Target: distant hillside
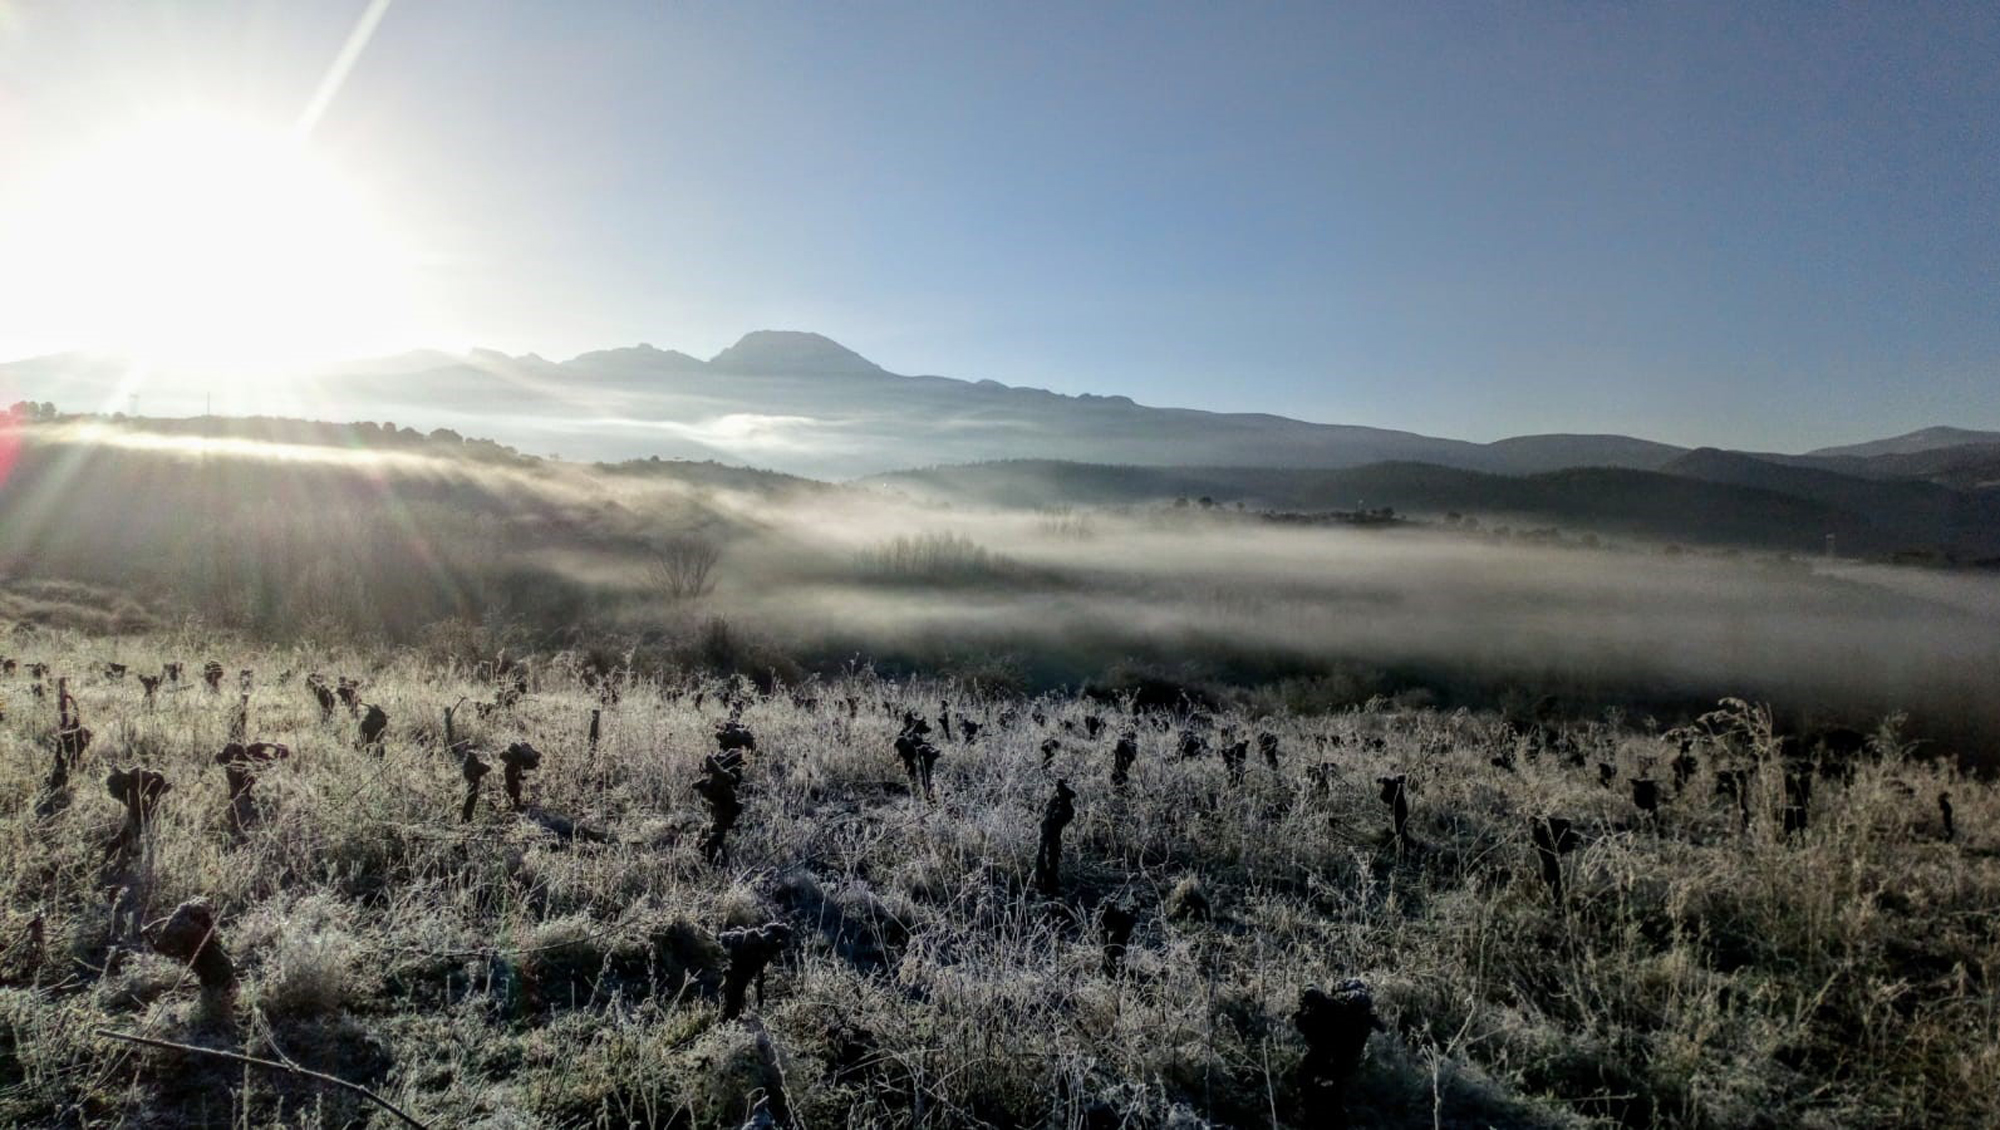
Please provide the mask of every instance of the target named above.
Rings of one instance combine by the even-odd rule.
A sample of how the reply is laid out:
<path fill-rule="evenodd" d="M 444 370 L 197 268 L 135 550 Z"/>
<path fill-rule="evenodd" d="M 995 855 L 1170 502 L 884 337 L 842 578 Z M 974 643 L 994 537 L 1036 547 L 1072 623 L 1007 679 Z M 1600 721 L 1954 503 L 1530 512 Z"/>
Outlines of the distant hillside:
<path fill-rule="evenodd" d="M 2000 443 L 1975 443 L 1912 452 L 1862 456 L 1786 456 L 1758 455 L 1757 458 L 1788 465 L 1809 466 L 1865 478 L 1921 480 L 1961 490 L 1988 490 L 2000 488 Z"/>
<path fill-rule="evenodd" d="M 1609 468 L 1577 468 L 1526 476 L 1495 475 L 1427 464 L 1387 463 L 1336 470 L 1109 466 L 1037 461 L 1016 461 L 934 468 L 872 477 L 869 484 L 932 499 L 1005 507 L 1148 504 L 1184 497 L 1286 511 L 1392 507 L 1401 512 L 1435 515 L 1455 511 L 1497 521 L 1705 544 L 1727 544 L 1800 553 L 1818 553 L 1831 532 L 1845 553 L 1882 554 L 1903 549 L 1945 547 L 1967 557 L 2000 553 L 2000 521 L 1981 524 L 1952 507 L 1973 505 L 1946 490 L 1941 498 L 1923 484 L 1900 486 L 1849 480 L 1858 489 L 1846 496 L 1822 482 L 1817 496 L 1789 493 L 1818 472 L 1769 466 L 1771 485 L 1729 481 L 1726 465 L 1697 459 L 1675 473 Z"/>
<path fill-rule="evenodd" d="M 75 353 L 0 365 L 0 390 L 71 410 L 134 410 L 133 400 L 151 416 L 208 414 L 366 418 L 487 435 L 525 452 L 600 463 L 659 458 L 752 465 L 820 479 L 841 479 L 919 466 L 1029 459 L 1079 463 L 1341 470 L 1382 462 L 1425 463 L 1464 470 L 1524 476 L 1572 467 L 1661 470 L 1689 449 L 1618 434 L 1534 434 L 1481 443 L 1387 428 L 1305 421 L 1267 413 L 1231 413 L 1142 404 L 1127 396 L 1071 395 L 990 381 L 896 374 L 822 334 L 760 329 L 707 359 L 647 344 L 587 352 L 563 362 L 477 349 L 461 355 L 425 350 L 346 364 L 301 379 L 214 385 L 202 378 L 134 380 L 133 368 L 115 358 Z M 1991 480 L 1992 463 L 1911 471 L 1890 461 L 1970 444 L 2000 442 L 2000 433 L 1934 427 L 1900 437 L 1799 455 L 1758 455 L 1763 459 L 1868 477 L 1924 477 L 1959 487 Z"/>
<path fill-rule="evenodd" d="M 1805 453 L 1811 456 L 1846 456 L 1863 458 L 1886 455 L 1906 455 L 1938 449 L 1973 444 L 2000 444 L 2000 432 L 1972 430 L 1947 426 L 1935 426 L 1893 437 L 1849 445 L 1819 448 Z"/>
<path fill-rule="evenodd" d="M 635 346 L 588 352 L 563 364 L 603 374 L 629 373 L 642 376 L 648 372 L 701 373 L 709 371 L 708 362 L 676 350 L 661 350 L 643 343 Z M 517 363 L 520 359 L 500 357 L 486 363 L 500 368 Z M 536 368 L 551 372 L 560 368 L 538 358 Z"/>
<path fill-rule="evenodd" d="M 614 570 L 647 560 L 659 545 L 692 529 L 723 545 L 747 532 L 743 506 L 723 505 L 724 489 L 773 502 L 800 491 L 837 491 L 841 488 L 768 472 L 711 464 L 647 460 L 631 466 L 591 467 L 532 458 L 455 432 L 279 419 L 135 421 L 72 418 L 15 425 L 0 414 L 0 586 L 24 579 L 72 581 L 119 592 L 166 616 L 189 615 L 271 631 L 298 631 L 334 621 L 402 638 L 439 619 L 538 616 L 555 626 L 577 621 L 584 595 L 573 569 Z"/>
<path fill-rule="evenodd" d="M 1907 546 L 1952 546 L 1983 547 L 1992 543 L 2000 529 L 2000 494 L 1967 492 L 1926 481 L 1865 478 L 1815 468 L 1775 463 L 1737 453 L 1704 448 L 1679 458 L 1665 468 L 1669 473 L 1786 494 L 1868 517 L 1878 537 Z"/>
<path fill-rule="evenodd" d="M 595 469 L 609 475 L 644 479 L 667 480 L 691 486 L 726 489 L 756 494 L 772 495 L 794 492 L 816 493 L 838 491 L 841 487 L 817 480 L 777 472 L 710 461 L 666 460 L 654 458 L 595 465 Z"/>
<path fill-rule="evenodd" d="M 1870 461 L 1883 473 L 1906 475 L 1969 490 L 1987 490 L 2000 488 L 2000 443 L 1984 443 L 1933 449 L 1909 454 L 1880 456 Z"/>
<path fill-rule="evenodd" d="M 1485 445 L 1488 465 L 1484 469 L 1513 474 L 1525 474 L 1570 467 L 1619 467 L 1654 470 L 1658 469 L 1687 452 L 1687 448 L 1619 435 L 1557 435 L 1524 436 L 1501 440 Z"/>
<path fill-rule="evenodd" d="M 1418 461 L 1473 470 L 1524 474 L 1572 466 L 1658 467 L 1684 449 L 1618 435 L 1534 435 L 1484 444 L 1382 428 L 1309 422 L 1271 414 L 1227 413 L 1145 405 L 1123 396 L 1071 395 L 986 381 L 894 374 L 821 334 L 757 330 L 708 360 L 649 344 L 589 352 L 563 362 L 483 351 L 457 356 L 426 350 L 342 366 L 291 386 L 277 382 L 214 390 L 195 380 L 145 388 L 139 396 L 152 415 L 217 411 L 230 414 L 366 417 L 487 434 L 527 452 L 611 463 L 651 457 L 750 464 L 817 478 L 841 478 L 929 464 L 1034 458 L 1079 462 L 1340 468 L 1384 461 Z M 128 369 L 113 359 L 77 355 L 0 365 L 0 385 L 71 410 L 128 406 Z"/>

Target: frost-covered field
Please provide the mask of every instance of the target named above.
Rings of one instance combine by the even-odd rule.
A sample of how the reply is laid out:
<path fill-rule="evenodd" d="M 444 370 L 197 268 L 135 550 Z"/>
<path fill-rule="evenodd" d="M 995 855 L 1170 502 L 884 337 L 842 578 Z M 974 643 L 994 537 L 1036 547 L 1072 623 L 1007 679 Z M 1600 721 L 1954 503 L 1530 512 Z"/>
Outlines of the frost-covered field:
<path fill-rule="evenodd" d="M 19 631 L 0 650 L 17 662 L 0 680 L 0 1122 L 29 1126 L 392 1126 L 396 1117 L 352 1093 L 281 1070 L 110 1040 L 106 1029 L 311 1068 L 371 1090 L 426 1126 L 739 1126 L 761 1098 L 776 1123 L 806 1126 L 1325 1126 L 1338 1091 L 1354 1125 L 1974 1126 L 2000 1108 L 2000 864 L 1993 788 L 1905 750 L 1889 726 L 1850 756 L 1841 733 L 1774 738 L 1749 706 L 1667 734 L 1641 720 L 1511 725 L 1494 715 L 1387 710 L 1250 716 L 1229 705 L 1141 711 L 1092 698 L 990 698 L 966 687 L 852 676 L 781 687 L 629 674 L 565 654 L 451 665 L 404 652 L 288 650 L 193 634 L 106 638 Z M 1357 1064 L 1315 1068 L 1295 1017 L 1303 991 L 1361 981 L 1381 1022 Z M 204 991 L 194 970 L 155 951 L 143 927 L 205 899 L 236 985 Z M 740 768 L 740 814 L 714 863 L 702 851 L 712 812 L 696 785 L 733 711 L 755 739 Z M 790 934 L 740 1017 L 723 1019 L 724 931 L 776 923 Z M 247 742 L 282 743 L 235 804 L 218 756 L 233 738 L 248 669 Z M 913 791 L 894 746 L 907 711 L 928 721 L 937 756 L 934 802 Z M 137 766 L 169 784 L 130 837 L 106 775 Z M 1038 838 L 1059 778 L 1076 793 L 1053 884 L 1037 884 Z M 90 739 L 62 786 L 49 780 L 61 744 L 57 678 L 65 678 Z M 307 677 L 358 679 L 360 708 L 323 715 Z M 491 767 L 465 820 L 465 763 L 446 746 L 447 707 L 458 739 Z M 503 752 L 521 741 L 541 755 L 520 777 L 521 810 L 505 798 Z M 1382 778 L 1404 777 L 1408 837 L 1395 839 Z M 388 717 L 379 751 L 356 743 L 366 703 Z M 1130 731 L 1137 753 L 1124 788 L 1112 783 L 1117 742 Z M 1122 961 L 1108 959 L 1104 934 L 1127 913 L 1133 926 Z M 1656 782 L 1656 813 L 1635 807 L 1634 779 Z M 185 665 L 148 700 L 139 679 Z"/>

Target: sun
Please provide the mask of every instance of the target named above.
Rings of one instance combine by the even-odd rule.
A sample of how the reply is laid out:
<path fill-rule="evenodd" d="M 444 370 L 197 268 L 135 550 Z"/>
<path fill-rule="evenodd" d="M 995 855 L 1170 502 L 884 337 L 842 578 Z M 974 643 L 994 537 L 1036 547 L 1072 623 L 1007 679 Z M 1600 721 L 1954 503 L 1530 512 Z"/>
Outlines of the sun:
<path fill-rule="evenodd" d="M 123 353 L 155 365 L 246 377 L 406 346 L 421 329 L 411 256 L 393 236 L 383 207 L 295 132 L 261 128 L 219 116 L 183 116 L 145 122 L 83 145 L 66 160 L 53 162 L 0 228 L 0 298 L 88 347 Z"/>

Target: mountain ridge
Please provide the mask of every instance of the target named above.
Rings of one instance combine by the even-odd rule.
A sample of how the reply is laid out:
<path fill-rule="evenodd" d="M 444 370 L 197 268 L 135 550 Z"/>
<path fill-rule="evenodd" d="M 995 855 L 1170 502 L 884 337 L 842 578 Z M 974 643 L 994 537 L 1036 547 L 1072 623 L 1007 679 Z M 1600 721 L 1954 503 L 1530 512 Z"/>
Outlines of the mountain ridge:
<path fill-rule="evenodd" d="M 1899 435 L 1870 441 L 1815 449 L 1802 453 L 1808 456 L 1829 457 L 1853 456 L 1908 455 L 1941 448 L 1980 444 L 2000 443 L 2000 431 L 1984 431 L 1944 425 L 1935 425 Z"/>
<path fill-rule="evenodd" d="M 305 382 L 311 394 L 291 399 L 277 381 L 251 395 L 228 387 L 211 403 L 203 380 L 160 382 L 138 391 L 151 415 L 205 412 L 394 419 L 427 427 L 470 427 L 525 450 L 560 451 L 585 459 L 612 461 L 650 457 L 732 460 L 815 477 L 846 478 L 929 464 L 1020 458 L 1141 465 L 1180 464 L 1337 469 L 1387 461 L 1415 461 L 1484 472 L 1523 475 L 1585 465 L 1657 470 L 1694 449 L 1616 433 L 1539 433 L 1482 443 L 1398 429 L 1308 421 L 1271 413 L 1236 413 L 1143 404 L 1123 395 L 1069 394 L 993 381 L 893 373 L 825 335 L 800 330 L 756 330 L 707 359 L 643 344 L 586 352 L 561 362 L 481 350 L 459 355 L 420 351 L 328 368 Z M 130 391 L 122 368 L 99 357 L 56 357 L 0 365 L 0 392 L 75 408 L 125 409 Z M 1798 455 L 1764 455 L 1759 458 L 1867 477 L 1928 477 L 1960 484 L 1988 482 L 1988 462 L 1964 470 L 1949 459 L 1853 454 L 1851 446 Z M 1935 427 L 1878 442 L 1906 448 L 1984 434 Z"/>

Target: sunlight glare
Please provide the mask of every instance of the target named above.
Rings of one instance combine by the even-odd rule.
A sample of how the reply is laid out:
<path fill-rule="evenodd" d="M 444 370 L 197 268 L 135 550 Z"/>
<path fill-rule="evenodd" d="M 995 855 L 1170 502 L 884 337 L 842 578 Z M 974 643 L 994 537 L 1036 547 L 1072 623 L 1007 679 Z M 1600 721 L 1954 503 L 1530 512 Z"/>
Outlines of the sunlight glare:
<path fill-rule="evenodd" d="M 404 346 L 420 337 L 410 257 L 391 237 L 383 217 L 356 185 L 291 132 L 261 129 L 218 118 L 183 117 L 155 122 L 88 146 L 50 171 L 0 235 L 0 251 L 8 256 L 3 297 L 84 341 L 167 367 L 246 377 Z"/>

